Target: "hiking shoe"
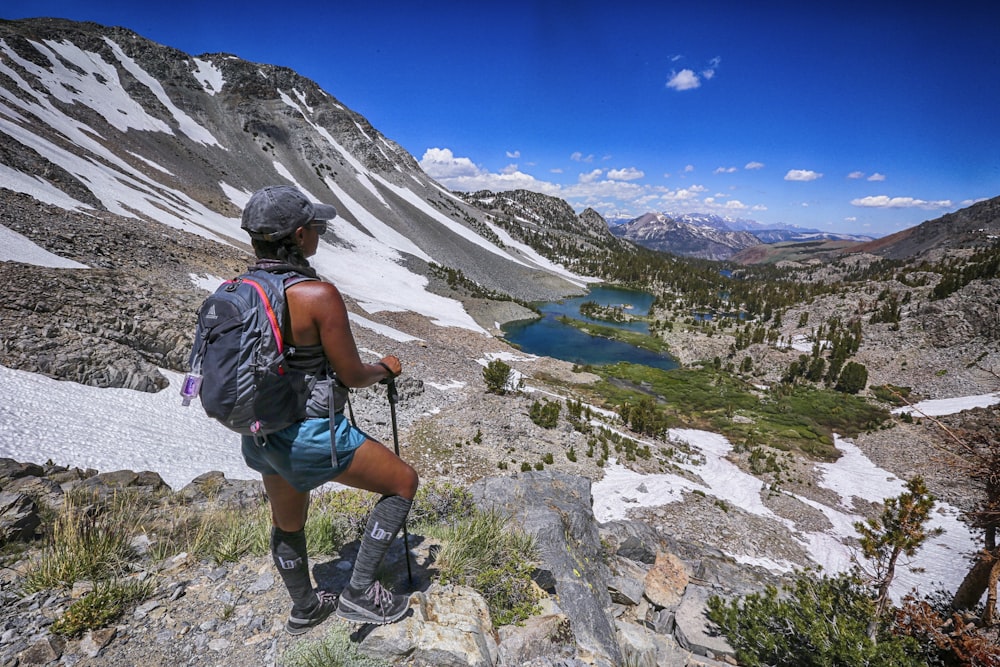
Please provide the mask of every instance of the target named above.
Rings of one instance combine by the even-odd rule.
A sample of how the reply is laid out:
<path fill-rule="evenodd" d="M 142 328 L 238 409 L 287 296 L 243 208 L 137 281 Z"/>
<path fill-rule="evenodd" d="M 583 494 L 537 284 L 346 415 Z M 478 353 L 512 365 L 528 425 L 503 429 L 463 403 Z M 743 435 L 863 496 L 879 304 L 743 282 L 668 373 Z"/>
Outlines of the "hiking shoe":
<path fill-rule="evenodd" d="M 285 626 L 286 632 L 291 635 L 299 635 L 324 621 L 337 607 L 337 595 L 322 591 L 317 593 L 318 603 L 311 612 L 303 614 L 294 611 L 290 614 Z"/>
<path fill-rule="evenodd" d="M 349 585 L 341 592 L 337 613 L 340 618 L 352 622 L 376 624 L 381 625 L 391 623 L 400 619 L 409 609 L 409 595 L 394 594 L 376 581 L 365 590 L 360 592 L 356 591 Z"/>

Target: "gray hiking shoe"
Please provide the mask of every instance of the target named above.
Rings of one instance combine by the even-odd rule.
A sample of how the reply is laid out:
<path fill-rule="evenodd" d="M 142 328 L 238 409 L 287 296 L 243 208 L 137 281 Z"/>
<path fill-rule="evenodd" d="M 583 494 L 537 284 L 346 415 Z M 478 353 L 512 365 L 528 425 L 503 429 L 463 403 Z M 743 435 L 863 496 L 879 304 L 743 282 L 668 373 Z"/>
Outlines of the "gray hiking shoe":
<path fill-rule="evenodd" d="M 304 614 L 294 612 L 290 614 L 285 626 L 286 632 L 291 635 L 298 635 L 321 623 L 337 609 L 337 594 L 321 591 L 316 594 L 318 603 L 311 612 Z"/>
<path fill-rule="evenodd" d="M 397 621 L 405 615 L 409 608 L 409 595 L 394 594 L 376 581 L 369 586 L 365 591 L 356 591 L 349 585 L 341 592 L 337 613 L 340 618 L 352 622 L 383 625 Z"/>

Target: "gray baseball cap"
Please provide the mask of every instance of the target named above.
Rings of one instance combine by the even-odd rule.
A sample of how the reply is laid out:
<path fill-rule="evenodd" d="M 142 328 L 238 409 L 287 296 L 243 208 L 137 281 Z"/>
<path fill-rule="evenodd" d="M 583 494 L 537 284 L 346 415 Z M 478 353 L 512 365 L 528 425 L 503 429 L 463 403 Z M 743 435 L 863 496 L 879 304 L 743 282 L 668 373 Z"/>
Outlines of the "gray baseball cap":
<path fill-rule="evenodd" d="M 267 186 L 254 193 L 243 210 L 241 227 L 253 238 L 270 241 L 281 239 L 313 220 L 329 220 L 335 218 L 337 214 L 336 209 L 331 205 L 311 202 L 301 191 L 291 185 Z"/>

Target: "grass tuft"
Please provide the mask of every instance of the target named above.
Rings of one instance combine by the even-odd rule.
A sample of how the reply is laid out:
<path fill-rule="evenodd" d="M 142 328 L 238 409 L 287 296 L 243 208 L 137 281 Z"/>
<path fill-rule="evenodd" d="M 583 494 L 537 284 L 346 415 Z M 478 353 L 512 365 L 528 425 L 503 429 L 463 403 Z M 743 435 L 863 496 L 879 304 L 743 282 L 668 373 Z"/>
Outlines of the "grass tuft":
<path fill-rule="evenodd" d="M 131 580 L 126 582 L 108 581 L 99 583 L 92 592 L 77 600 L 52 624 L 51 628 L 54 633 L 70 637 L 76 637 L 87 631 L 104 627 L 120 617 L 130 604 L 148 598 L 156 588 L 152 580 L 141 581 Z"/>
<path fill-rule="evenodd" d="M 142 517 L 135 515 L 128 494 L 114 494 L 104 506 L 97 504 L 85 504 L 80 495 L 68 494 L 63 505 L 54 517 L 39 558 L 26 571 L 23 587 L 26 594 L 49 589 L 69 588 L 77 581 L 106 579 L 123 573 L 135 555 L 130 543 Z"/>
<path fill-rule="evenodd" d="M 376 657 L 365 655 L 351 639 L 345 626 L 334 625 L 322 639 L 314 641 L 300 641 L 282 655 L 282 667 L 390 667 L 391 663 Z"/>
<path fill-rule="evenodd" d="M 453 583 L 470 586 L 481 593 L 486 600 L 495 627 L 521 622 L 538 611 L 539 593 L 531 579 L 538 556 L 534 538 L 521 530 L 512 523 L 509 516 L 496 510 L 474 512 L 468 517 L 450 524 L 432 528 L 429 533 L 442 540 L 443 546 L 436 555 L 442 584 Z"/>

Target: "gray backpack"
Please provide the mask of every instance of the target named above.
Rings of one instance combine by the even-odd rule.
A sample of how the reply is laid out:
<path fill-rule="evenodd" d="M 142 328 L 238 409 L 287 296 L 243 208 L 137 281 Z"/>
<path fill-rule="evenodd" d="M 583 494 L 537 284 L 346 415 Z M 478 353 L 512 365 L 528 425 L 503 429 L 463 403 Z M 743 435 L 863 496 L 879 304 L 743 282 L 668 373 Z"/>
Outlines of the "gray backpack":
<path fill-rule="evenodd" d="M 286 427 L 306 417 L 306 406 L 312 387 L 305 373 L 290 368 L 287 362 L 295 349 L 285 345 L 283 338 L 287 316 L 285 289 L 299 282 L 316 279 L 315 275 L 304 275 L 300 267 L 269 264 L 252 267 L 247 273 L 223 283 L 199 308 L 193 346 L 189 360 L 192 377 L 200 378 L 200 387 L 194 386 L 194 394 L 199 395 L 205 412 L 228 428 L 241 434 L 262 437 Z M 185 381 L 185 402 L 190 399 Z"/>

